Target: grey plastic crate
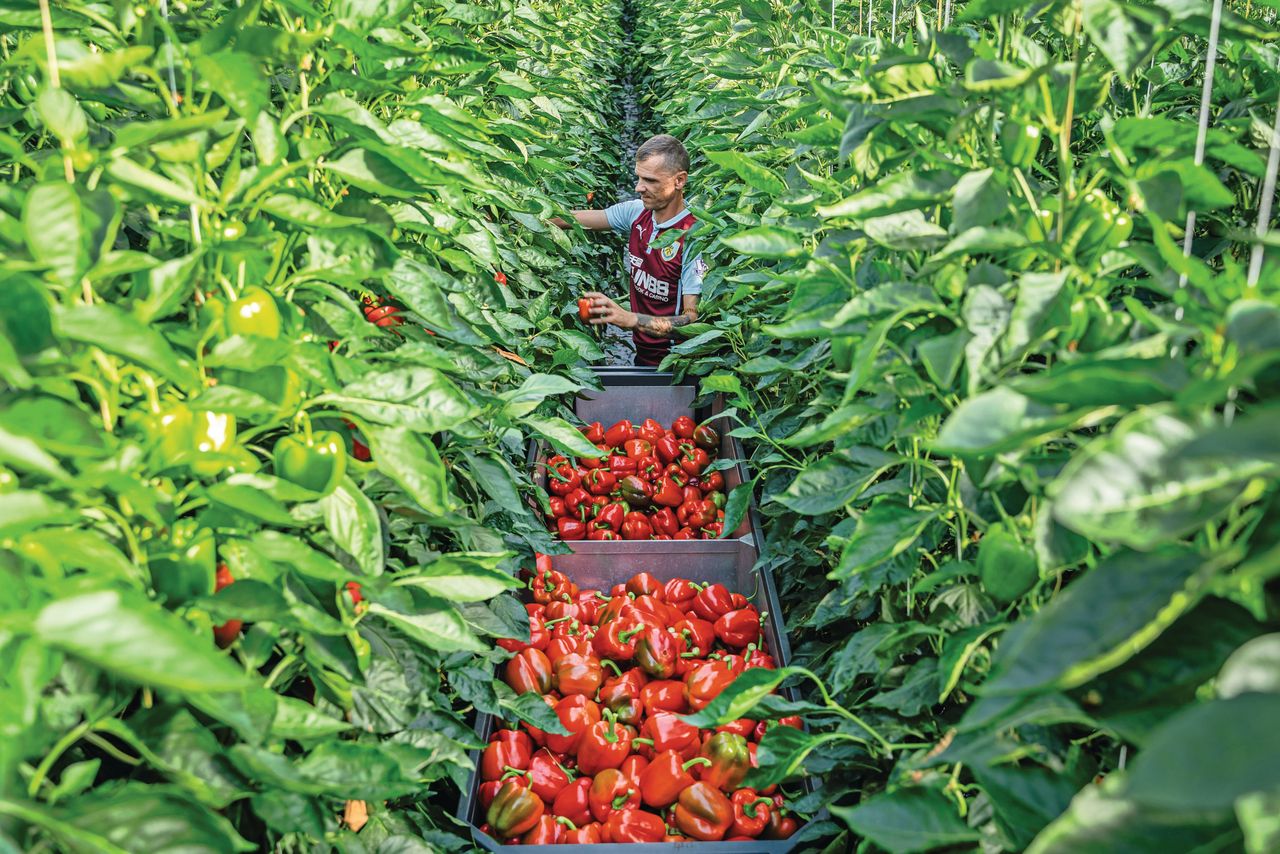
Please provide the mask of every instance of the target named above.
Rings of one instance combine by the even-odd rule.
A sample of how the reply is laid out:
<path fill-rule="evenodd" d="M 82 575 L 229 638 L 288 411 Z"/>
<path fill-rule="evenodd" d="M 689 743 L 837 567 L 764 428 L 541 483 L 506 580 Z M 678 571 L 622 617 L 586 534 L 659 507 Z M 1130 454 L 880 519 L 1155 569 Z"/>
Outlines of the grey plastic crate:
<path fill-rule="evenodd" d="M 578 587 L 608 589 L 638 572 L 648 571 L 664 582 L 675 577 L 718 583 L 746 596 L 757 609 L 770 615 L 763 626 L 764 636 L 778 666 L 789 664 L 791 653 L 775 585 L 769 571 L 756 571 L 757 551 L 750 543 L 739 540 L 702 541 L 704 548 L 691 552 L 684 548 L 690 541 L 654 541 L 645 544 L 634 541 L 599 542 L 591 545 L 615 547 L 607 552 L 577 553 L 553 556 L 553 567 L 567 575 Z M 795 849 L 802 825 L 790 839 L 723 842 L 652 843 L 628 845 L 623 850 L 640 854 L 670 854 L 674 852 L 725 852 L 729 854 L 785 854 Z M 478 830 L 483 821 L 479 797 L 480 778 L 477 771 L 462 794 L 457 815 L 471 826 L 473 842 L 489 851 L 507 850 L 500 841 Z M 604 854 L 614 849 L 613 844 L 520 846 L 521 850 L 580 852 L 584 854 Z M 475 731 L 486 744 L 497 721 L 492 715 L 478 715 Z M 816 784 L 810 777 L 802 781 L 807 791 L 813 791 Z M 471 751 L 472 762 L 479 768 L 480 751 Z M 793 701 L 800 698 L 792 688 L 783 693 Z M 649 548 L 635 549 L 642 544 Z"/>
<path fill-rule="evenodd" d="M 693 404 L 697 396 L 697 383 L 690 381 L 674 384 L 672 374 L 643 368 L 617 367 L 595 369 L 604 391 L 584 390 L 574 402 L 574 413 L 587 424 L 597 420 L 607 428 L 619 420 L 628 419 L 637 424 L 651 417 L 667 426 L 679 415 L 689 415 L 700 423 L 709 420 L 721 436 L 719 458 L 741 461 L 724 472 L 726 495 L 747 479 L 744 451 L 738 439 L 726 435 L 736 425 L 719 415 L 724 409 L 723 397 L 717 393 L 710 404 L 695 408 Z M 758 547 L 763 543 L 753 505 L 737 529 L 724 539 L 742 539 Z M 530 442 L 528 457 L 535 484 L 546 489 L 546 472 L 537 462 L 546 458 L 549 449 L 544 442 Z M 583 540 L 566 543 L 576 552 L 592 554 L 610 554 L 616 542 Z M 697 550 L 713 540 L 678 541 L 685 550 Z M 668 541 L 626 541 L 631 545 L 643 550 Z"/>

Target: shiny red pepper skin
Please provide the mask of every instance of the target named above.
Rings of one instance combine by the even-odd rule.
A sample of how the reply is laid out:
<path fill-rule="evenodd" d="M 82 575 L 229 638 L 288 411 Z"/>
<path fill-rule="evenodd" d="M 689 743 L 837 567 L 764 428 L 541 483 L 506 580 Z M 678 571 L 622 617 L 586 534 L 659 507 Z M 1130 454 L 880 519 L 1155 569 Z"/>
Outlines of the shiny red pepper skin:
<path fill-rule="evenodd" d="M 685 697 L 685 686 L 682 681 L 672 680 L 649 681 L 640 691 L 640 699 L 644 706 L 646 716 L 651 716 L 657 712 L 664 711 L 680 714 L 686 713 L 688 709 Z"/>
<path fill-rule="evenodd" d="M 664 465 L 670 464 L 678 459 L 680 455 L 680 448 L 677 440 L 674 436 L 670 437 L 665 436 L 654 442 L 654 451 L 655 455 L 661 462 Z"/>
<path fill-rule="evenodd" d="M 612 532 L 616 533 L 620 531 L 624 522 L 627 511 L 626 505 L 620 502 L 614 502 L 606 505 L 596 516 L 592 523 L 593 527 L 600 529 L 608 528 Z"/>
<path fill-rule="evenodd" d="M 625 727 L 616 721 L 612 712 L 607 712 L 607 719 L 596 723 L 587 729 L 579 744 L 577 754 L 578 769 L 582 774 L 594 776 L 607 768 L 619 768 L 631 751 L 633 734 Z"/>
<path fill-rule="evenodd" d="M 660 809 L 668 806 L 676 801 L 681 791 L 694 784 L 695 778 L 688 772 L 693 766 L 710 764 L 710 760 L 700 757 L 686 761 L 680 754 L 673 750 L 666 750 L 656 754 L 640 777 L 640 786 L 642 799 L 647 806 Z"/>
<path fill-rule="evenodd" d="M 615 477 L 619 481 L 625 477 L 637 475 L 637 469 L 636 460 L 622 455 L 611 455 L 608 459 L 608 469 Z"/>
<path fill-rule="evenodd" d="M 615 423 L 606 430 L 604 434 L 604 443 L 615 448 L 621 447 L 624 443 L 632 438 L 632 423 L 628 420 L 624 419 Z"/>
<path fill-rule="evenodd" d="M 768 669 L 776 669 L 776 663 L 773 658 L 758 647 L 751 649 L 749 645 L 747 653 L 744 657 L 744 662 L 747 669 L 762 667 Z"/>
<path fill-rule="evenodd" d="M 634 511 L 643 511 L 648 509 L 652 502 L 652 489 L 646 481 L 634 474 L 620 478 L 618 483 L 617 492 L 625 503 Z"/>
<path fill-rule="evenodd" d="M 652 502 L 668 507 L 678 507 L 683 501 L 682 487 L 669 475 L 665 475 L 657 480 L 652 496 Z"/>
<path fill-rule="evenodd" d="M 640 805 L 640 795 L 638 790 L 617 768 L 608 768 L 595 775 L 588 792 L 588 803 L 592 816 L 598 821 L 605 822 L 616 810 L 633 809 Z"/>
<path fill-rule="evenodd" d="M 700 755 L 711 760 L 711 764 L 703 768 L 700 777 L 702 781 L 725 791 L 732 791 L 739 786 L 751 767 L 747 740 L 743 736 L 728 732 L 719 732 L 710 737 L 702 747 Z"/>
<path fill-rule="evenodd" d="M 593 698 L 603 682 L 603 670 L 600 660 L 594 656 L 577 653 L 571 653 L 560 658 L 554 665 L 553 687 L 565 696 L 581 694 Z"/>
<path fill-rule="evenodd" d="M 648 626 L 641 632 L 636 645 L 635 662 L 646 674 L 656 679 L 667 679 L 675 674 L 677 652 L 674 637 L 664 628 L 657 626 Z"/>
<path fill-rule="evenodd" d="M 570 783 L 555 796 L 552 805 L 551 810 L 554 815 L 565 817 L 577 825 L 582 826 L 592 821 L 592 815 L 589 807 L 588 796 L 592 781 L 589 777 L 580 777 Z"/>
<path fill-rule="evenodd" d="M 705 495 L 715 492 L 723 492 L 725 488 L 725 483 L 723 474 L 718 471 L 703 474 L 701 477 L 701 487 Z"/>
<path fill-rule="evenodd" d="M 686 700 L 691 710 L 700 711 L 727 687 L 742 671 L 741 667 L 734 668 L 726 660 L 708 660 L 685 676 Z"/>
<path fill-rule="evenodd" d="M 734 792 L 730 799 L 733 806 L 733 819 L 729 833 L 756 838 L 766 829 L 773 812 L 773 803 L 770 798 L 762 797 L 752 788 L 742 788 Z"/>
<path fill-rule="evenodd" d="M 720 441 L 720 437 L 717 431 L 708 425 L 703 424 L 697 427 L 694 432 L 693 437 L 694 443 L 701 449 L 708 452 L 713 452 L 719 448 Z"/>
<path fill-rule="evenodd" d="M 699 448 L 695 448 L 682 454 L 679 459 L 679 463 L 683 471 L 691 477 L 697 477 L 710 463 L 710 458 L 706 450 Z"/>
<path fill-rule="evenodd" d="M 715 633 L 722 643 L 734 649 L 741 649 L 760 640 L 760 615 L 753 607 L 730 611 L 720 616 L 714 624 Z"/>
<path fill-rule="evenodd" d="M 664 507 L 650 515 L 650 523 L 655 533 L 663 534 L 673 537 L 680 527 L 677 516 L 670 507 Z M 692 596 L 688 601 L 692 602 Z"/>
<path fill-rule="evenodd" d="M 665 602 L 682 612 L 690 610 L 693 601 L 698 591 L 688 579 L 682 578 L 675 578 L 670 580 L 664 585 L 662 595 Z"/>
<path fill-rule="evenodd" d="M 704 657 L 710 653 L 714 644 L 716 637 L 713 623 L 696 617 L 687 617 L 672 624 L 671 628 L 679 635 L 684 636 L 687 644 L 691 650 L 696 651 L 697 656 Z"/>
<path fill-rule="evenodd" d="M 792 817 L 783 815 L 781 811 L 775 808 L 769 818 L 767 826 L 759 837 L 763 839 L 787 839 L 798 830 L 798 822 Z"/>
<path fill-rule="evenodd" d="M 639 428 L 639 438 L 643 439 L 652 443 L 665 436 L 665 430 L 659 422 L 652 418 L 646 418 Z"/>
<path fill-rule="evenodd" d="M 663 838 L 666 828 L 662 819 L 654 814 L 633 808 L 616 811 L 605 820 L 602 836 L 605 842 L 616 844 L 629 843 L 660 842 Z"/>
<path fill-rule="evenodd" d="M 625 759 L 619 768 L 624 777 L 627 778 L 633 787 L 639 788 L 641 776 L 649 764 L 649 759 L 637 754 L 632 754 Z"/>
<path fill-rule="evenodd" d="M 599 692 L 599 703 L 604 707 L 616 712 L 631 702 L 640 699 L 641 692 L 648 680 L 642 671 L 638 668 L 631 668 L 618 675 L 610 677 L 605 681 Z M 639 720 L 631 721 L 620 718 L 623 723 L 640 724 Z"/>
<path fill-rule="evenodd" d="M 582 540 L 586 538 L 588 531 L 587 525 L 584 522 L 577 519 L 565 517 L 557 520 L 557 532 L 561 540 L 569 541 Z"/>
<path fill-rule="evenodd" d="M 565 827 L 556 821 L 555 817 L 544 812 L 535 826 L 521 837 L 520 843 L 524 845 L 542 845 L 557 844 L 562 841 Z"/>
<path fill-rule="evenodd" d="M 681 439 L 686 439 L 690 440 L 693 438 L 697 425 L 690 416 L 680 416 L 673 421 L 671 429 L 675 436 Z"/>
<path fill-rule="evenodd" d="M 601 714 L 596 703 L 582 694 L 575 694 L 563 698 L 555 704 L 555 712 L 569 734 L 565 735 L 546 733 L 546 745 L 552 752 L 568 754 L 576 751 L 584 732 L 592 725 L 601 720 Z"/>
<path fill-rule="evenodd" d="M 726 587 L 720 584 L 711 584 L 699 591 L 693 602 L 692 609 L 703 619 L 714 623 L 721 616 L 735 609 L 732 596 Z"/>
<path fill-rule="evenodd" d="M 604 469 L 596 468 L 589 471 L 582 480 L 583 485 L 588 492 L 593 495 L 607 495 L 615 489 L 617 478 L 612 472 Z"/>
<path fill-rule="evenodd" d="M 677 714 L 659 711 L 647 718 L 641 728 L 641 737 L 652 740 L 652 746 L 642 744 L 638 752 L 647 758 L 665 750 L 674 750 L 687 760 L 695 757 L 701 748 L 700 732 L 697 728 L 687 723 Z"/>
<path fill-rule="evenodd" d="M 546 655 L 552 666 L 553 674 L 555 665 L 564 657 L 571 654 L 590 654 L 592 648 L 584 636 L 564 636 L 557 638 L 553 638 L 548 644 Z"/>
<path fill-rule="evenodd" d="M 530 631 L 530 640 L 526 642 L 511 638 L 504 638 L 496 640 L 497 646 L 512 652 L 517 652 L 528 647 L 544 651 L 550 640 L 550 633 L 545 627 L 543 616 L 530 612 L 528 616 Z"/>
<path fill-rule="evenodd" d="M 702 780 L 684 789 L 680 794 L 673 812 L 674 824 L 682 832 L 690 837 L 704 841 L 717 841 L 723 838 L 733 823 L 733 807 L 728 798 L 715 787 Z"/>
<path fill-rule="evenodd" d="M 509 769 L 524 770 L 529 767 L 533 748 L 532 741 L 526 733 L 517 730 L 503 729 L 496 732 L 482 754 L 480 767 L 481 779 L 487 782 L 500 780 Z"/>
<path fill-rule="evenodd" d="M 578 487 L 567 493 L 564 497 L 568 516 L 584 522 L 594 515 L 594 499 L 585 489 Z"/>
<path fill-rule="evenodd" d="M 551 688 L 551 663 L 546 654 L 536 648 L 526 648 L 518 653 L 505 664 L 505 681 L 517 694 L 532 691 L 542 694 L 547 693 Z"/>
<path fill-rule="evenodd" d="M 573 467 L 567 462 L 561 465 L 549 468 L 547 483 L 547 490 L 551 495 L 563 497 L 573 490 L 580 487 L 581 477 Z"/>
<path fill-rule="evenodd" d="M 562 840 L 562 844 L 599 844 L 603 842 L 602 831 L 602 825 L 596 822 L 591 822 L 572 829 L 567 829 Z"/>
<path fill-rule="evenodd" d="M 541 748 L 534 753 L 529 762 L 526 776 L 530 789 L 549 805 L 555 798 L 570 782 L 570 776 L 547 748 Z"/>
<path fill-rule="evenodd" d="M 727 732 L 735 734 L 747 739 L 751 739 L 757 727 L 757 722 L 746 718 L 742 718 L 720 726 L 716 727 L 716 732 Z"/>
<path fill-rule="evenodd" d="M 523 835 L 534 827 L 545 812 L 545 806 L 542 800 L 522 783 L 510 778 L 501 786 L 487 810 L 486 815 L 487 822 L 498 836 L 507 839 Z"/>
<path fill-rule="evenodd" d="M 638 460 L 644 457 L 652 455 L 653 449 L 651 443 L 643 439 L 633 439 L 627 441 L 624 446 L 627 456 L 632 459 Z"/>
<path fill-rule="evenodd" d="M 662 588 L 661 582 L 649 572 L 641 572 L 632 576 L 625 583 L 626 592 L 637 597 L 647 595 L 651 596 L 659 594 Z"/>
<path fill-rule="evenodd" d="M 565 517 L 568 511 L 563 498 L 558 496 L 552 496 L 548 501 L 550 509 L 549 521 L 553 521 L 556 519 Z"/>
<path fill-rule="evenodd" d="M 597 445 L 605 443 L 605 434 L 603 426 L 600 422 L 592 422 L 588 425 L 585 425 L 582 429 L 584 436 L 588 442 Z"/>
<path fill-rule="evenodd" d="M 592 640 L 592 647 L 600 657 L 622 662 L 628 661 L 635 657 L 637 638 L 645 626 L 633 618 L 620 617 L 600 626 Z"/>
<path fill-rule="evenodd" d="M 653 534 L 653 530 L 648 519 L 643 513 L 632 512 L 627 514 L 622 524 L 620 532 L 624 540 L 649 540 Z"/>

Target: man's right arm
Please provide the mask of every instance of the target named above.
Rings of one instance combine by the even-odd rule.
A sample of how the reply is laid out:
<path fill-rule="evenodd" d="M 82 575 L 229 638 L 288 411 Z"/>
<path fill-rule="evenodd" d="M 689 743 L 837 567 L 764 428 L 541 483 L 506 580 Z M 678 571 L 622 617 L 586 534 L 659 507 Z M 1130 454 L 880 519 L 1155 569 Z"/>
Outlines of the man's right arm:
<path fill-rule="evenodd" d="M 573 210 L 573 216 L 581 227 L 588 230 L 607 230 L 611 227 L 604 210 Z M 571 228 L 569 222 L 560 217 L 550 219 L 551 224 L 563 229 Z"/>

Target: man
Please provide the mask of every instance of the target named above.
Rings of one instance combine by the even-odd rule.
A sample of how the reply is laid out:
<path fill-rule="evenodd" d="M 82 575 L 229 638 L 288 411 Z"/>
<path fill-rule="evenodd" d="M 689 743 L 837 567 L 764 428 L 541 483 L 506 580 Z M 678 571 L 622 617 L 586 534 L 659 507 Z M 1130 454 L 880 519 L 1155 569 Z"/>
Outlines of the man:
<path fill-rule="evenodd" d="M 633 331 L 637 365 L 657 366 L 667 354 L 676 329 L 694 322 L 706 267 L 700 256 L 686 260 L 684 248 L 686 233 L 696 220 L 685 207 L 684 190 L 688 178 L 689 156 L 681 142 L 670 135 L 658 135 L 641 144 L 636 155 L 637 199 L 620 203 L 603 210 L 574 210 L 573 216 L 584 229 L 629 232 L 626 266 L 630 280 L 630 312 L 602 293 L 592 291 L 583 295 L 592 301 L 592 325 L 610 324 Z M 670 246 L 654 249 L 650 245 L 672 228 L 682 233 Z M 568 222 L 556 217 L 552 222 L 562 228 L 569 228 Z"/>

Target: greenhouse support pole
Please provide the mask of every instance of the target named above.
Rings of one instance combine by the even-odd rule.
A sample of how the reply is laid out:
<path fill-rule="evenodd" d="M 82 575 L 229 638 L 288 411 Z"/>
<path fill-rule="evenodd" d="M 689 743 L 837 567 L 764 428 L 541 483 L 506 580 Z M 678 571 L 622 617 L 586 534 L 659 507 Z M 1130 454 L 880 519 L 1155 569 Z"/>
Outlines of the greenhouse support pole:
<path fill-rule="evenodd" d="M 893 0 L 891 16 L 891 42 L 896 44 L 896 27 L 898 7 L 898 0 Z"/>
<path fill-rule="evenodd" d="M 1277 172 L 1280 168 L 1280 99 L 1277 103 L 1276 117 L 1272 132 L 1268 162 L 1259 202 L 1259 209 L 1255 232 L 1257 240 L 1252 248 L 1246 284 L 1251 288 L 1257 285 L 1260 277 L 1264 253 L 1263 239 L 1269 230 L 1273 200 L 1277 182 Z"/>

